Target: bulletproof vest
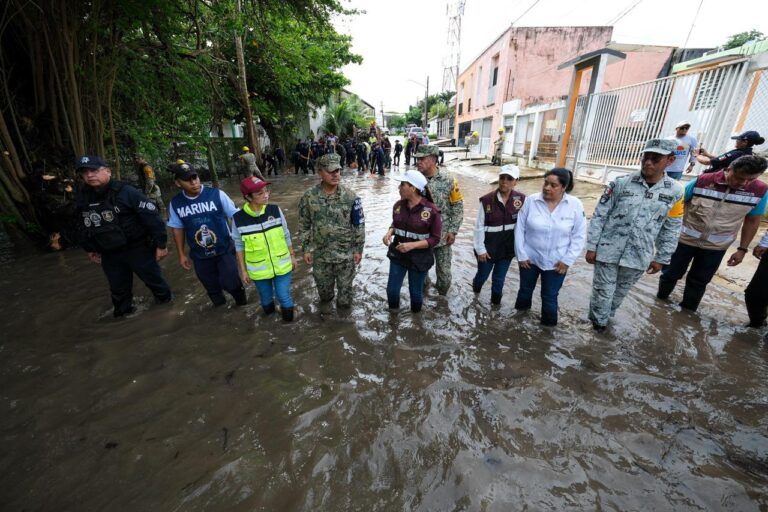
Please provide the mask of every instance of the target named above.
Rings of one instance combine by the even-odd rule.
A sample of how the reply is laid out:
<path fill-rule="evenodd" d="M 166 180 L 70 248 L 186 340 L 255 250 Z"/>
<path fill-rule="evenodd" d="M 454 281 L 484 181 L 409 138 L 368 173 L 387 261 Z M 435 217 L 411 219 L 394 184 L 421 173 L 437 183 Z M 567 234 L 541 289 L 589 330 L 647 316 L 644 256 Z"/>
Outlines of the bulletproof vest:
<path fill-rule="evenodd" d="M 119 219 L 120 209 L 116 204 L 116 198 L 123 185 L 116 182 L 111 184 L 101 200 L 91 203 L 84 204 L 82 210 L 82 219 L 85 230 L 85 234 L 91 244 L 98 248 L 100 252 L 112 252 L 127 246 L 129 242 L 129 238 Z"/>
<path fill-rule="evenodd" d="M 193 199 L 188 198 L 182 193 L 174 197 L 171 202 L 171 206 L 183 224 L 187 243 L 190 248 L 190 254 L 193 258 L 202 259 L 208 258 L 223 254 L 227 251 L 230 245 L 231 237 L 219 190 L 211 187 L 204 187 L 199 195 Z"/>

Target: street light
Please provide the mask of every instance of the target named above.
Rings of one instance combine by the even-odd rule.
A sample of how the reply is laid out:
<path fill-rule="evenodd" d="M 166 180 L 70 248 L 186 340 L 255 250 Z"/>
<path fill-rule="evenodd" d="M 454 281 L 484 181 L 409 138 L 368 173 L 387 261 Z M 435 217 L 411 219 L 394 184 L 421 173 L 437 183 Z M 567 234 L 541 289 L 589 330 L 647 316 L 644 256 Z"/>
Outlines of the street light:
<path fill-rule="evenodd" d="M 429 76 L 427 76 L 426 81 L 426 85 L 411 79 L 406 80 L 413 83 L 425 88 L 424 109 L 424 125 L 423 127 L 426 135 L 428 124 L 428 117 L 427 102 L 429 87 Z"/>

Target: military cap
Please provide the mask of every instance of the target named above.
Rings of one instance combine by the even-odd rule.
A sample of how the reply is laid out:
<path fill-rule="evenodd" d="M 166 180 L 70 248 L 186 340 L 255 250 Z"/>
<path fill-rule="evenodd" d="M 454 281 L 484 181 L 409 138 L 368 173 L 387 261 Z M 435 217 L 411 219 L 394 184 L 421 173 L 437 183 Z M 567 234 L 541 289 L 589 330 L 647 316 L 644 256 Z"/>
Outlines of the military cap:
<path fill-rule="evenodd" d="M 337 169 L 341 169 L 340 159 L 339 155 L 334 153 L 330 153 L 321 156 L 317 161 L 317 165 L 319 169 L 328 171 L 332 171 Z"/>
<path fill-rule="evenodd" d="M 651 153 L 656 153 L 664 155 L 669 155 L 673 153 L 677 148 L 677 141 L 670 139 L 649 139 L 646 143 L 642 153 L 650 152 Z"/>
<path fill-rule="evenodd" d="M 434 145 L 420 145 L 414 155 L 415 158 L 420 158 L 432 155 L 432 156 L 439 157 L 439 150 L 438 146 Z"/>

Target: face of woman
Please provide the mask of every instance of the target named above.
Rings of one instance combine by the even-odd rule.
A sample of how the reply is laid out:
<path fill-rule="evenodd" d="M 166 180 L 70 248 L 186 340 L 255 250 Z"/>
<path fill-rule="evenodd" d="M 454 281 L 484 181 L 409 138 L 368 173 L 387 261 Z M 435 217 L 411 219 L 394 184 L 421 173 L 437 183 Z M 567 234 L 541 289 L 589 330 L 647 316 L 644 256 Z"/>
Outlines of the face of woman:
<path fill-rule="evenodd" d="M 550 175 L 545 178 L 542 190 L 542 194 L 545 200 L 553 200 L 560 199 L 565 191 L 563 186 L 555 175 Z"/>
<path fill-rule="evenodd" d="M 265 187 L 259 191 L 251 194 L 249 197 L 250 201 L 258 205 L 263 205 L 269 203 L 269 190 Z"/>
<path fill-rule="evenodd" d="M 513 190 L 517 182 L 517 180 L 509 176 L 503 174 L 499 176 L 498 189 L 503 194 L 507 194 Z"/>
<path fill-rule="evenodd" d="M 401 199 L 407 200 L 412 198 L 416 190 L 414 186 L 407 182 L 402 181 L 404 182 L 400 182 L 399 188 L 399 192 Z"/>

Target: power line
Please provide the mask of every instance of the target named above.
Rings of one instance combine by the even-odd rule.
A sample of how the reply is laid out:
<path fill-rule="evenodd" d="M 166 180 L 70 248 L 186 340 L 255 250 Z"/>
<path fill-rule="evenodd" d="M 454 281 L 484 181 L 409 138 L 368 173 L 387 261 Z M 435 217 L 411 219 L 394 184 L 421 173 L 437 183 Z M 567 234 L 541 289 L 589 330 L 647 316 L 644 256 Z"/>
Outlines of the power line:
<path fill-rule="evenodd" d="M 527 9 L 516 19 L 511 23 L 511 27 L 512 26 L 516 23 L 522 18 L 534 7 L 542 0 L 535 0 L 533 4 Z"/>
<path fill-rule="evenodd" d="M 614 25 L 624 17 L 642 2 L 644 0 L 637 0 L 636 2 L 626 9 L 618 14 L 615 18 L 605 24 L 609 25 Z"/>
<path fill-rule="evenodd" d="M 687 46 L 688 42 L 693 30 L 704 0 L 701 0 L 692 21 L 688 34 L 682 47 L 684 50 Z"/>

